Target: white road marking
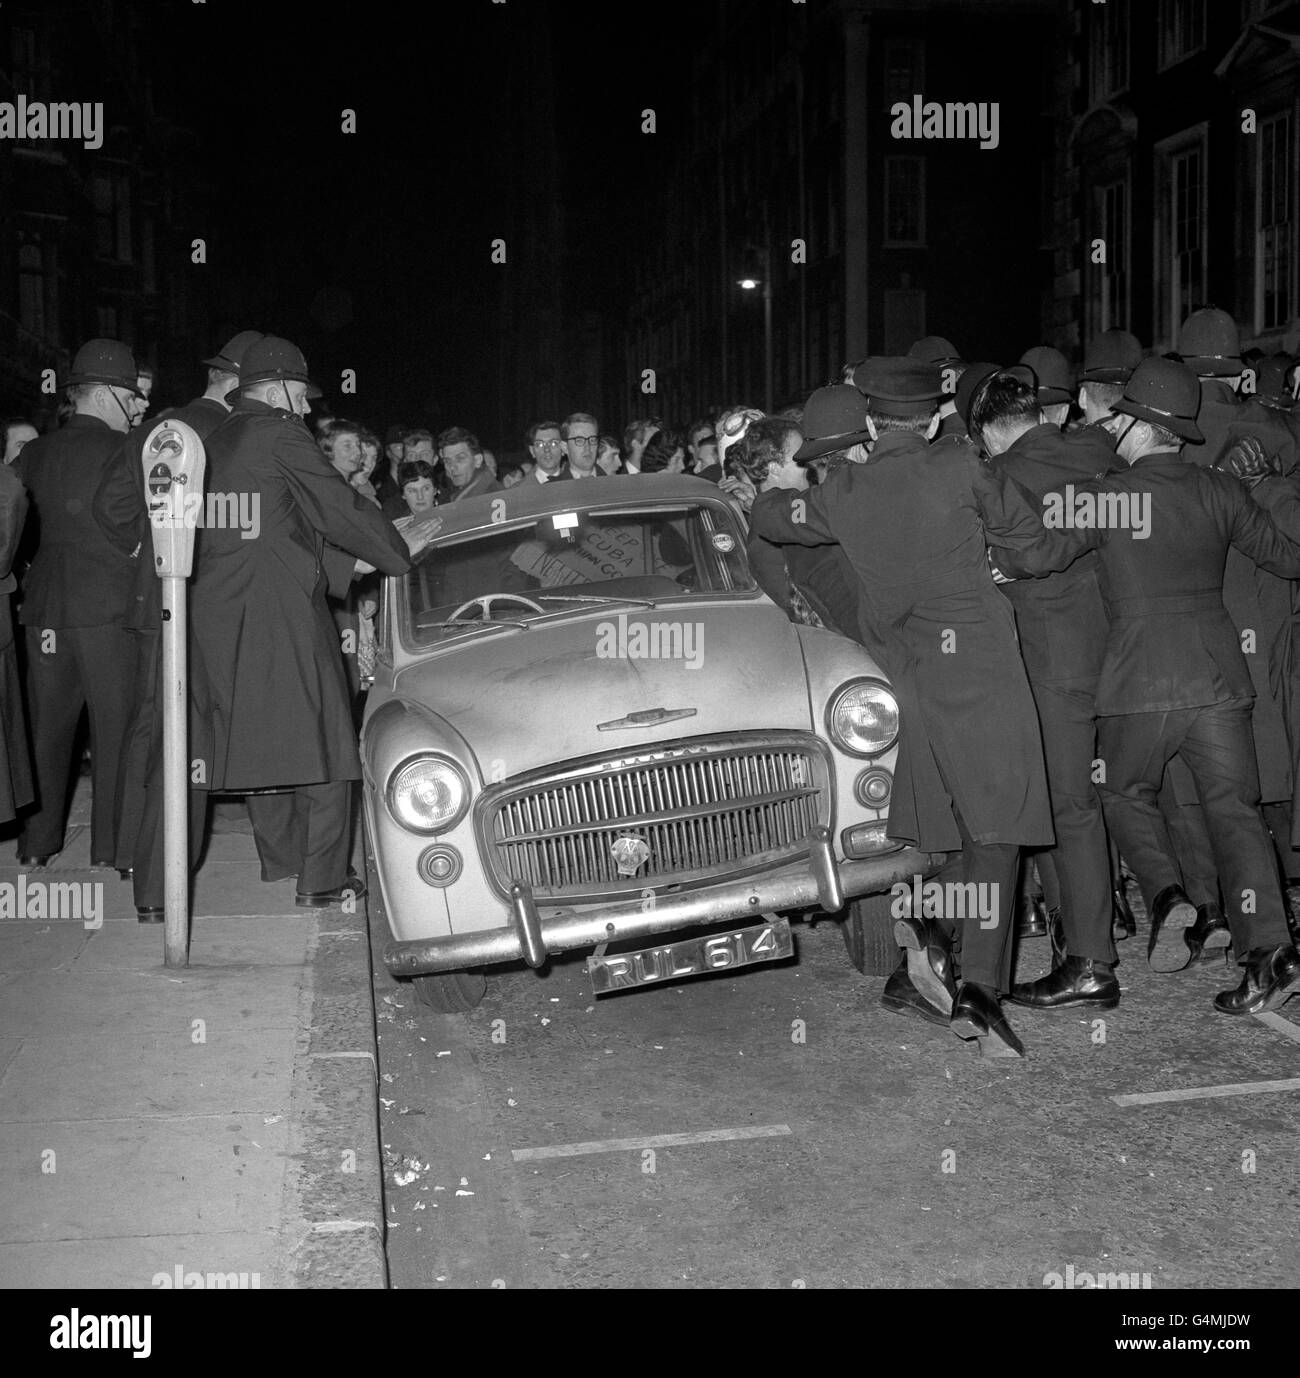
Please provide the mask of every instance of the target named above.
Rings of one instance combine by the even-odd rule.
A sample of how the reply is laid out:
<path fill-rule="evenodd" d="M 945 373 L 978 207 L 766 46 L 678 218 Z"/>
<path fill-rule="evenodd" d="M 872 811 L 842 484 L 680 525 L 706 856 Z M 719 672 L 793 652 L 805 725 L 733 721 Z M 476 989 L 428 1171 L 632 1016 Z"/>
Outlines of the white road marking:
<path fill-rule="evenodd" d="M 515 1162 L 610 1152 L 781 1136 L 793 1133 L 787 1124 L 720 1129 L 709 1131 L 593 1141 L 511 1150 Z"/>
<path fill-rule="evenodd" d="M 1121 1107 L 1159 1103 L 1185 1101 L 1206 1098 L 1217 1098 L 1273 1092 L 1300 1090 L 1300 1077 L 1291 1079 L 1231 1084 L 1212 1087 L 1196 1087 L 1165 1091 L 1114 1096 L 1110 1098 Z"/>
<path fill-rule="evenodd" d="M 1260 1013 L 1252 1016 L 1294 1041 L 1300 1042 L 1300 1027 L 1275 1012 Z"/>

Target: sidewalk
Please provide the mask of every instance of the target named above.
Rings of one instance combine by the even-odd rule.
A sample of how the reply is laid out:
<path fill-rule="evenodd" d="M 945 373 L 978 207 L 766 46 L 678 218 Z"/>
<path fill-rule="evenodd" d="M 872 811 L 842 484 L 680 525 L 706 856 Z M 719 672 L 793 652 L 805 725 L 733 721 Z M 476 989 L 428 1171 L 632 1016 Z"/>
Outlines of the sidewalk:
<path fill-rule="evenodd" d="M 80 781 L 66 848 L 50 868 L 20 876 L 11 840 L 0 847 L 0 1157 L 5 1165 L 0 1197 L 0 1287 L 146 1287 L 166 1285 L 274 1287 L 383 1287 L 385 1282 L 371 974 L 364 899 L 355 914 L 295 907 L 293 881 L 263 884 L 246 815 L 214 835 L 196 883 L 189 968 L 170 970 L 163 966 L 163 927 L 136 923 L 130 881 L 89 868 L 88 781 Z M 27 913 L 60 901 L 70 911 L 72 891 L 45 891 L 50 882 L 90 883 L 76 895 L 100 914 L 98 929 L 79 919 L 10 917 L 26 897 Z"/>

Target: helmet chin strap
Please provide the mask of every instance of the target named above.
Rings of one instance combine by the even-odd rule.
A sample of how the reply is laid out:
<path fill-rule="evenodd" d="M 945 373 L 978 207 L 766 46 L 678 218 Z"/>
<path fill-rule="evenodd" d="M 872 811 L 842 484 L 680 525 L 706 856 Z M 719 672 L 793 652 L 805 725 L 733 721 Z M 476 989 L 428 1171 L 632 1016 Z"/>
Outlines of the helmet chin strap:
<path fill-rule="evenodd" d="M 127 423 L 127 431 L 129 432 L 132 428 L 133 424 L 131 415 L 127 412 L 116 392 L 111 385 L 108 389 Z"/>

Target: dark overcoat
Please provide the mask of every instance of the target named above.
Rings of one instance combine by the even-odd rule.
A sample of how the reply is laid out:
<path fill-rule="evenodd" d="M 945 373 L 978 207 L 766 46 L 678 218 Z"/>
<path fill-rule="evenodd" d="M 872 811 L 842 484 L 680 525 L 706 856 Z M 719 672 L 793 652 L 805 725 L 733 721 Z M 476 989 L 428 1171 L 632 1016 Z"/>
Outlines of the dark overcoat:
<path fill-rule="evenodd" d="M 199 531 L 190 600 L 191 756 L 204 762 L 204 771 L 192 771 L 193 782 L 211 789 L 240 791 L 361 778 L 349 692 L 335 627 L 327 602 L 326 544 L 368 562 L 385 574 L 402 574 L 410 567 L 406 546 L 389 521 L 330 466 L 298 415 L 241 397 L 230 417 L 207 437 L 206 492 L 230 495 L 258 520 L 257 535 L 246 538 L 239 528 L 209 527 Z"/>
<path fill-rule="evenodd" d="M 1241 551 L 1232 548 L 1227 555 L 1222 601 L 1242 639 L 1255 697 L 1251 722 L 1263 802 L 1291 800 L 1300 778 L 1296 768 L 1300 741 L 1293 740 L 1292 713 L 1296 706 L 1294 633 L 1295 583 L 1260 568 Z M 1225 382 L 1202 381 L 1202 401 L 1197 423 L 1207 440 L 1204 445 L 1186 447 L 1183 455 L 1201 467 L 1212 465 L 1241 437 L 1252 436 L 1279 459 L 1285 473 L 1295 470 L 1295 444 L 1287 429 L 1254 400 L 1241 400 Z"/>
<path fill-rule="evenodd" d="M 767 540 L 808 545 L 839 543 L 858 579 L 860 639 L 881 660 L 900 703 L 901 733 L 888 826 L 889 836 L 935 852 L 961 847 L 954 804 L 975 842 L 1046 847 L 1054 841 L 1037 716 L 1018 648 L 1013 613 L 991 578 L 986 545 L 999 542 L 1016 547 L 1050 538 L 1026 496 L 982 464 L 970 442 L 954 437 L 929 444 L 915 434 L 887 433 L 875 445 L 867 462 L 837 465 L 822 486 L 803 492 L 775 490 L 757 496 L 751 514 L 752 529 Z"/>
<path fill-rule="evenodd" d="M 1090 552 L 1063 570 L 1043 578 L 1014 581 L 999 586 L 1014 608 L 1022 655 L 1031 681 L 1093 688 L 1102 663 L 1107 634 L 1107 620 L 1099 586 L 1097 556 Z M 987 462 L 994 471 L 1007 475 L 1040 503 L 1048 493 L 1067 494 L 1069 487 L 1090 480 L 1118 465 L 1112 438 L 1101 428 L 1085 428 L 1065 433 L 1051 424 L 1039 424 L 1023 434 L 1003 453 Z"/>
<path fill-rule="evenodd" d="M 7 822 L 34 799 L 35 794 L 28 746 L 20 675 L 18 670 L 11 609 L 11 597 L 17 586 L 12 569 L 28 508 L 27 493 L 11 466 L 0 464 L 0 822 Z"/>

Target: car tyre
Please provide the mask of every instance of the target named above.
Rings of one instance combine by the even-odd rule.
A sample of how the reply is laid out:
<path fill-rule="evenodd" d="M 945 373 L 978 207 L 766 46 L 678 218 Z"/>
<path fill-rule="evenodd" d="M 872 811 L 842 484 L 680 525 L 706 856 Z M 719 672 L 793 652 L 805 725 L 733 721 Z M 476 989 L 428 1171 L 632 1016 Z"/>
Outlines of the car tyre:
<path fill-rule="evenodd" d="M 437 1012 L 447 1014 L 468 1012 L 477 1007 L 483 999 L 486 991 L 486 975 L 481 971 L 469 971 L 432 974 L 411 978 L 416 1000 L 425 1007 Z"/>
<path fill-rule="evenodd" d="M 893 897 L 890 892 L 862 897 L 851 902 L 845 917 L 841 922 L 841 930 L 850 961 L 859 972 L 869 976 L 888 976 L 899 964 L 900 950 L 894 935 Z"/>

